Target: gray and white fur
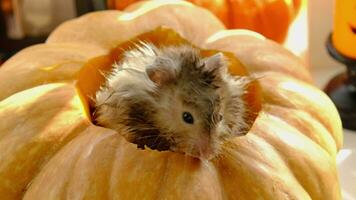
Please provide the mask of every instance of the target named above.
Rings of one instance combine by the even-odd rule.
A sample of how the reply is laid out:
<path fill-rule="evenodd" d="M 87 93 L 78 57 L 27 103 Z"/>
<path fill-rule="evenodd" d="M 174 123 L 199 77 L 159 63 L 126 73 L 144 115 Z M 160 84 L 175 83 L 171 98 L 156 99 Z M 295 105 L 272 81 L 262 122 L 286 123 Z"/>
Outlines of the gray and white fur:
<path fill-rule="evenodd" d="M 210 159 L 219 153 L 220 145 L 224 140 L 236 136 L 246 134 L 248 127 L 246 121 L 248 110 L 242 97 L 251 78 L 231 76 L 227 71 L 227 61 L 221 52 L 207 58 L 202 58 L 199 51 L 195 48 L 187 45 L 163 47 L 159 48 L 149 43 L 141 43 L 133 49 L 126 52 L 120 62 L 114 65 L 111 73 L 107 75 L 106 82 L 96 94 L 95 119 L 97 124 L 117 131 L 125 136 L 127 140 L 136 144 L 141 148 L 147 146 L 153 149 L 181 152 L 202 159 Z M 193 123 L 186 123 L 190 113 L 190 122 L 193 118 Z"/>

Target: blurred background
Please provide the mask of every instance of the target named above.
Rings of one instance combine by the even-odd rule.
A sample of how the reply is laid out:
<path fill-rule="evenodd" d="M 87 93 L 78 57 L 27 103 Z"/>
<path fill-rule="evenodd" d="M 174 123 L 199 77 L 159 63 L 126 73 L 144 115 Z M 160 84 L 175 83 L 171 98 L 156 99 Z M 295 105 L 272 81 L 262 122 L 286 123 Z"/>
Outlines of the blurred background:
<path fill-rule="evenodd" d="M 329 67 L 335 71 L 342 70 L 342 65 L 333 60 L 327 53 L 325 46 L 325 42 L 332 29 L 332 16 L 333 5 L 332 0 L 293 0 L 254 1 L 254 0 L 247 1 L 213 0 L 188 0 L 191 2 L 204 7 L 210 10 L 220 18 L 228 28 L 244 28 L 256 31 L 275 41 L 280 43 L 302 58 L 308 66 L 315 68 L 322 67 L 322 68 Z M 88 12 L 107 9 L 117 9 L 121 10 L 133 3 L 140 0 L 25 0 L 0 0 L 0 62 L 3 62 L 12 55 L 24 47 L 34 44 L 44 42 L 49 33 L 57 26 L 61 23 L 69 19 L 79 16 Z M 325 84 L 328 80 L 324 80 L 317 84 L 321 86 Z"/>
<path fill-rule="evenodd" d="M 81 15 L 87 12 L 106 9 L 106 0 L 97 1 L 99 0 L 92 1 L 88 0 L 0 0 L 1 11 L 0 14 L 0 60 L 3 62 L 12 55 L 26 46 L 44 42 L 50 32 L 61 23 L 67 20 Z"/>
<path fill-rule="evenodd" d="M 300 57 L 310 69 L 318 87 L 323 89 L 330 79 L 346 69 L 344 65 L 336 61 L 329 55 L 325 46 L 327 39 L 333 30 L 333 17 L 335 0 L 189 0 L 190 2 L 208 9 L 220 18 L 227 28 L 243 28 L 256 31 L 279 43 Z M 88 12 L 109 9 L 121 10 L 140 0 L 0 0 L 0 64 L 17 52 L 26 47 L 34 44 L 44 42 L 51 31 L 64 21 L 80 16 Z M 356 199 L 356 132 L 345 129 L 345 144 L 338 156 L 338 163 L 343 192 L 343 198 L 347 200 Z M 356 15 L 356 0 L 339 0 L 343 1 L 354 1 L 355 11 L 352 15 Z"/>
<path fill-rule="evenodd" d="M 122 10 L 140 0 L 36 0 L 0 0 L 0 58 L 2 62 L 21 49 L 27 46 L 38 43 L 44 42 L 49 33 L 57 26 L 61 23 L 69 19 L 79 16 L 88 12 L 109 9 L 115 9 Z M 240 0 L 236 1 L 226 0 L 187 0 L 197 5 L 207 8 L 220 18 L 227 28 L 243 28 L 252 30 L 260 33 L 277 42 L 282 43 L 300 55 L 305 56 L 304 51 L 307 45 L 307 23 L 301 21 L 306 19 L 306 0 L 266 0 L 262 1 L 250 0 Z M 292 35 L 298 36 L 298 41 L 287 36 Z M 290 31 L 289 27 L 293 30 L 297 31 Z M 301 20 L 294 20 L 297 18 Z"/>

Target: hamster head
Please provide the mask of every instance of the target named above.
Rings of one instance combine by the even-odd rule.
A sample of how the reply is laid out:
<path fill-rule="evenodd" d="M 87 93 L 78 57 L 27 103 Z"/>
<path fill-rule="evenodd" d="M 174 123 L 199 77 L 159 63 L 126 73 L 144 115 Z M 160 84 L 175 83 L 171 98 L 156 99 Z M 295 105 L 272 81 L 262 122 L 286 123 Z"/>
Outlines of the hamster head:
<path fill-rule="evenodd" d="M 226 63 L 222 52 L 206 58 L 201 57 L 198 50 L 189 46 L 167 47 L 159 49 L 152 45 L 145 44 L 140 47 L 127 53 L 117 70 L 110 75 L 106 84 L 97 94 L 97 120 L 98 124 L 114 129 L 121 133 L 130 141 L 136 144 L 140 147 L 147 146 L 154 149 L 181 152 L 202 159 L 210 159 L 218 154 L 222 142 L 228 137 L 240 134 L 241 130 L 234 128 L 239 117 L 243 120 L 244 107 L 242 99 L 243 84 L 238 84 L 237 80 L 227 75 Z M 129 71 L 129 69 L 135 69 L 134 73 Z M 225 103 L 242 105 L 227 105 Z"/>
<path fill-rule="evenodd" d="M 156 59 L 156 64 L 149 66 L 146 70 L 148 76 L 156 85 L 159 89 L 156 111 L 152 116 L 155 123 L 166 137 L 172 142 L 171 150 L 175 151 L 184 152 L 193 156 L 207 159 L 216 154 L 218 150 L 219 142 L 219 131 L 217 131 L 218 123 L 222 120 L 221 105 L 221 89 L 223 85 L 222 76 L 222 72 L 225 65 L 222 54 L 218 54 L 206 59 L 201 59 L 197 51 L 190 47 L 180 47 L 179 49 L 175 48 L 164 49 L 163 54 Z"/>

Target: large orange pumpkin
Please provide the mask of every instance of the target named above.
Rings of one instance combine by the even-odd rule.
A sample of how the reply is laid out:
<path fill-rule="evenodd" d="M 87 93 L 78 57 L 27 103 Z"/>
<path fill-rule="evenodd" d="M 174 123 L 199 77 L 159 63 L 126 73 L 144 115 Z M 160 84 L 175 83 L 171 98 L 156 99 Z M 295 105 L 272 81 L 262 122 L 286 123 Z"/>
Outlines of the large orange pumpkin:
<path fill-rule="evenodd" d="M 332 200 L 341 199 L 335 157 L 342 144 L 342 129 L 338 114 L 333 104 L 324 93 L 312 85 L 310 75 L 299 59 L 278 45 L 253 32 L 234 30 L 224 30 L 223 25 L 209 12 L 185 2 L 165 4 L 149 2 L 137 6 L 126 12 L 106 11 L 89 14 L 63 24 L 52 33 L 46 42 L 23 50 L 8 60 L 0 69 L 0 199 L 50 200 L 55 199 L 263 199 L 309 199 Z M 101 71 L 109 69 L 113 61 L 120 58 L 120 50 L 134 37 L 140 37 L 163 44 L 179 44 L 183 39 L 200 48 L 222 51 L 234 58 L 229 73 L 243 75 L 251 72 L 261 78 L 249 90 L 248 99 L 250 106 L 259 112 L 252 127 L 247 135 L 235 138 L 224 144 L 220 155 L 209 161 L 202 161 L 174 152 L 139 149 L 112 130 L 94 125 L 90 118 L 90 103 L 88 95 L 93 94 L 102 80 Z"/>
<path fill-rule="evenodd" d="M 303 0 L 186 0 L 209 10 L 215 14 L 224 24 L 228 28 L 234 29 L 235 28 L 242 28 L 252 30 L 260 33 L 268 38 L 279 42 L 283 42 L 287 35 L 289 26 L 300 8 L 301 2 Z M 113 8 L 122 10 L 132 4 L 141 0 L 109 0 L 108 3 L 109 8 Z"/>

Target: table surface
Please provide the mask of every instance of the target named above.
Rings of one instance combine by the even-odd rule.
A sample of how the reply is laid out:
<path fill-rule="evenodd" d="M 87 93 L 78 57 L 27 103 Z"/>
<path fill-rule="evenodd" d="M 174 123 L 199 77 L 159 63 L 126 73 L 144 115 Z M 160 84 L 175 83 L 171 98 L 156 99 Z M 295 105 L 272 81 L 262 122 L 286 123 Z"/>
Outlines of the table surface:
<path fill-rule="evenodd" d="M 356 200 L 356 131 L 352 131 L 350 130 L 344 129 L 344 143 L 343 147 L 339 152 L 337 158 L 337 162 L 339 174 L 340 182 L 341 182 L 342 190 L 343 200 Z M 342 67 L 337 66 L 331 67 L 317 68 L 311 69 L 312 74 L 314 78 L 316 84 L 319 88 L 323 88 L 332 77 L 345 70 L 346 69 Z"/>
<path fill-rule="evenodd" d="M 340 150 L 337 157 L 337 161 L 339 173 L 339 177 L 341 182 L 342 188 L 343 199 L 346 200 L 355 200 L 356 198 L 356 131 L 344 130 L 344 144 L 343 149 Z"/>

